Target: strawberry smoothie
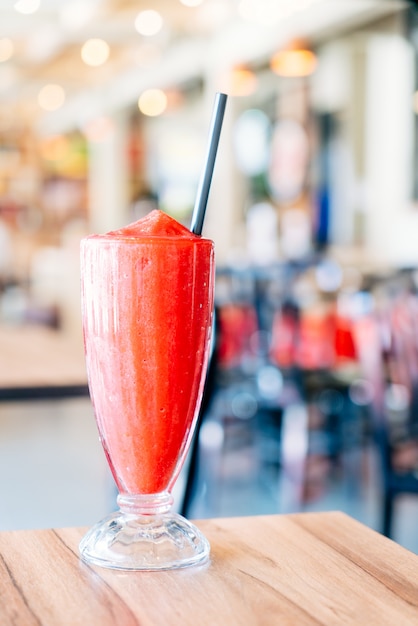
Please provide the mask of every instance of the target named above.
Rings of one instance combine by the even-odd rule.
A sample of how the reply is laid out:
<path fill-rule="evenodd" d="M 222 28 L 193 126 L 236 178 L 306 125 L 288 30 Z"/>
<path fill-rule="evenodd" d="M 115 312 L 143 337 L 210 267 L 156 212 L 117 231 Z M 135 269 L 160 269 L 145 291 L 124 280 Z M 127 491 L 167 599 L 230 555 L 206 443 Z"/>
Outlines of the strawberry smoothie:
<path fill-rule="evenodd" d="M 121 494 L 156 494 L 170 490 L 176 479 L 188 447 L 201 402 L 209 348 L 214 282 L 214 251 L 212 242 L 196 235 L 161 211 L 155 210 L 142 219 L 124 228 L 102 235 L 91 235 L 81 242 L 82 303 L 86 359 L 91 396 L 102 444 L 119 490 Z"/>

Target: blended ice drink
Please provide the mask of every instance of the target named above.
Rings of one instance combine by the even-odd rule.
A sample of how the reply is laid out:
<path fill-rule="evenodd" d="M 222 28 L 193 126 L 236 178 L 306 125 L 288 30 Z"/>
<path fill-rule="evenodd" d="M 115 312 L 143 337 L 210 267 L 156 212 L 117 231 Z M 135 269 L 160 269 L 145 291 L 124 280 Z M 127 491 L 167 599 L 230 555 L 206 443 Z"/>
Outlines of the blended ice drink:
<path fill-rule="evenodd" d="M 102 444 L 119 491 L 118 502 L 120 509 L 91 529 L 80 545 L 82 558 L 94 563 L 124 569 L 164 569 L 186 565 L 206 559 L 209 548 L 206 540 L 190 522 L 171 512 L 171 491 L 180 470 L 192 436 L 201 401 L 209 352 L 214 288 L 214 242 L 196 235 L 161 211 L 155 210 L 144 218 L 124 228 L 102 235 L 91 235 L 81 242 L 82 309 L 86 359 L 90 391 Z"/>

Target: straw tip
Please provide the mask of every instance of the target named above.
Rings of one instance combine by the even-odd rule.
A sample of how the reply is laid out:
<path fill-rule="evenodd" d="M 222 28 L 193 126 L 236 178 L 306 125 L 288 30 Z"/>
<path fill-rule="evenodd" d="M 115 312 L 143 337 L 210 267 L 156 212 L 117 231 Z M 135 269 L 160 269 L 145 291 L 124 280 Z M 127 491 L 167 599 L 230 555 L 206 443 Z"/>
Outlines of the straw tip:
<path fill-rule="evenodd" d="M 192 217 L 192 221 L 191 230 L 194 234 L 201 235 L 206 208 L 216 155 L 221 129 L 226 104 L 227 94 L 217 91 L 216 95 L 211 128 L 207 155 L 203 172 L 200 181 L 194 209 Z"/>

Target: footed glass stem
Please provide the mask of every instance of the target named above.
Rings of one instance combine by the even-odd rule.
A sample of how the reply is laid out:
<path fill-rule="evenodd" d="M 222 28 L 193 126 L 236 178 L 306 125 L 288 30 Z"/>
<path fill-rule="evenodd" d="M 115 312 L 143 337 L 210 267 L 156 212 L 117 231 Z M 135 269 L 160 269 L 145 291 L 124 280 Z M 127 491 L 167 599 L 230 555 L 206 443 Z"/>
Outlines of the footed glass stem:
<path fill-rule="evenodd" d="M 131 570 L 160 570 L 181 568 L 205 562 L 209 558 L 210 547 L 208 541 L 194 525 L 183 517 L 171 510 L 172 498 L 169 493 L 150 495 L 118 496 L 119 510 L 111 514 L 99 522 L 89 530 L 80 543 L 80 553 L 83 560 L 89 563 L 114 569 Z"/>

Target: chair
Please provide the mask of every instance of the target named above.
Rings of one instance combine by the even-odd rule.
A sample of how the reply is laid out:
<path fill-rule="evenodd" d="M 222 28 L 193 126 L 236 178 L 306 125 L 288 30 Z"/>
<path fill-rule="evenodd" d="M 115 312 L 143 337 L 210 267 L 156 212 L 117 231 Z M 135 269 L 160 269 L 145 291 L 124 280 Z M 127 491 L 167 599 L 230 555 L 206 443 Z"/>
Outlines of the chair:
<path fill-rule="evenodd" d="M 418 321 L 416 297 L 409 294 L 391 302 L 383 313 L 379 314 L 375 311 L 356 320 L 354 324 L 354 332 L 359 360 L 364 377 L 371 385 L 372 395 L 369 407 L 373 432 L 380 459 L 383 496 L 381 529 L 385 536 L 392 537 L 396 501 L 401 494 L 418 494 L 418 429 L 417 425 L 418 409 L 418 361 L 417 338 L 415 327 Z"/>

